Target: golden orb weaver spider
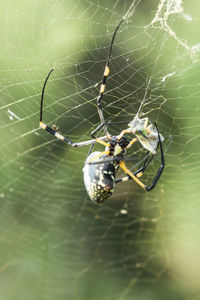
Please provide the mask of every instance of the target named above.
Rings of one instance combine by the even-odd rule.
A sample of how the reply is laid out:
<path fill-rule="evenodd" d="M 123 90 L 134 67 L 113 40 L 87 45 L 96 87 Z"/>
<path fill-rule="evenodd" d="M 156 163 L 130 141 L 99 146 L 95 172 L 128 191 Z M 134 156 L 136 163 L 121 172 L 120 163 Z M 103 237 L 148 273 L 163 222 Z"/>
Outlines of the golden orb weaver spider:
<path fill-rule="evenodd" d="M 120 182 L 124 182 L 131 179 L 135 181 L 142 188 L 147 191 L 151 191 L 155 186 L 159 179 L 163 171 L 165 164 L 162 146 L 163 136 L 159 133 L 157 125 L 153 126 L 152 124 L 148 125 L 149 121 L 148 118 L 139 119 L 139 111 L 131 122 L 105 122 L 101 102 L 105 89 L 106 81 L 110 71 L 109 65 L 110 65 L 112 50 L 116 34 L 124 20 L 129 16 L 135 2 L 133 2 L 126 13 L 119 22 L 113 34 L 110 46 L 99 94 L 97 98 L 97 109 L 100 120 L 99 126 L 91 132 L 91 138 L 93 139 L 77 143 L 72 142 L 69 138 L 64 136 L 58 132 L 56 127 L 50 127 L 43 123 L 43 103 L 45 88 L 49 78 L 54 69 L 51 70 L 45 80 L 43 87 L 41 96 L 40 117 L 40 127 L 61 140 L 73 147 L 78 147 L 92 145 L 88 154 L 83 169 L 85 186 L 90 199 L 98 203 L 103 203 L 112 195 L 115 184 Z M 126 151 L 137 141 L 152 155 L 149 160 L 146 156 L 143 166 L 140 169 L 133 173 L 126 167 L 125 158 Z M 158 146 L 160 146 L 161 164 L 155 176 L 151 185 L 147 186 L 139 179 L 143 174 L 155 155 L 156 155 Z M 128 128 L 121 131 L 118 136 L 113 136 L 109 134 L 108 127 L 111 124 L 128 124 Z M 105 151 L 101 152 L 91 152 L 95 142 L 101 144 L 105 147 Z M 120 167 L 125 172 L 126 176 L 122 178 L 116 179 L 116 173 Z M 95 137 L 95 134 L 103 128 L 105 135 L 102 137 Z M 127 134 L 131 134 L 135 137 L 130 141 L 124 136 Z"/>

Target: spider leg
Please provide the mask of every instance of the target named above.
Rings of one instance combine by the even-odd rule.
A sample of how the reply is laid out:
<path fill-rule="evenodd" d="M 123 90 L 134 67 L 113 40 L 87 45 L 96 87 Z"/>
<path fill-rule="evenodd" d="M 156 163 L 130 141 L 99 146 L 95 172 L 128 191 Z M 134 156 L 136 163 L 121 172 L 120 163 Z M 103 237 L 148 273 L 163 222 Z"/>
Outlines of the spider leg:
<path fill-rule="evenodd" d="M 148 156 L 146 158 L 143 165 L 140 169 L 135 172 L 134 171 L 134 175 L 138 176 L 136 177 L 141 177 L 148 166 L 154 157 L 156 155 L 152 155 L 150 159 L 148 161 Z M 148 153 L 146 154 L 148 155 Z"/>
<path fill-rule="evenodd" d="M 130 177 L 144 189 L 147 191 L 151 191 L 155 186 L 161 175 L 164 169 L 165 165 L 164 156 L 161 139 L 160 140 L 160 136 L 156 122 L 155 124 L 158 134 L 158 142 L 160 146 L 161 160 L 161 164 L 155 176 L 151 185 L 149 186 L 147 186 L 141 182 L 141 181 L 137 178 L 142 176 L 144 171 L 147 167 L 153 158 L 155 156 L 152 156 L 148 162 L 139 170 L 135 173 L 134 174 L 130 171 L 127 168 L 123 160 L 119 163 L 119 165 L 128 176 L 125 177 L 120 179 L 116 180 L 116 183 L 129 180 Z"/>
<path fill-rule="evenodd" d="M 109 157 L 108 155 L 108 158 L 100 161 L 93 162 L 92 160 L 86 163 L 91 164 L 102 164 L 115 162 L 117 163 L 121 161 L 121 159 L 119 157 L 115 156 Z M 105 151 L 104 154 L 109 154 L 109 152 Z"/>
<path fill-rule="evenodd" d="M 146 158 L 145 158 L 143 166 L 138 170 L 137 171 L 133 173 L 136 177 L 141 177 L 148 166 L 154 157 L 156 155 L 152 155 L 148 161 L 148 158 L 149 150 L 146 155 Z M 132 179 L 130 176 L 125 176 L 125 177 L 117 179 L 116 180 L 115 182 L 118 183 L 124 181 L 126 181 Z M 158 149 L 158 146 L 157 147 Z"/>
<path fill-rule="evenodd" d="M 119 178 L 115 180 L 115 184 L 122 182 L 128 181 L 129 180 L 133 178 L 129 176 L 124 176 L 126 177 Z"/>
<path fill-rule="evenodd" d="M 112 50 L 116 34 L 124 20 L 128 17 L 130 13 L 134 6 L 134 1 L 130 6 L 127 12 L 122 18 L 119 22 L 113 34 L 110 46 L 109 51 L 107 58 L 106 64 L 103 76 L 102 81 L 100 88 L 99 94 L 97 98 L 97 108 L 101 123 L 104 124 L 101 126 L 103 126 L 105 134 L 109 137 L 109 133 L 107 128 L 105 122 L 104 116 L 101 104 L 101 100 L 102 100 L 106 85 L 106 81 L 108 76 L 110 72 L 110 68 L 109 67 L 111 58 Z"/>
<path fill-rule="evenodd" d="M 139 185 L 144 189 L 146 189 L 145 185 L 130 171 L 128 170 L 126 166 L 124 161 L 123 160 L 119 163 L 119 167 L 127 174 Z M 124 181 L 123 179 L 122 181 Z"/>
<path fill-rule="evenodd" d="M 137 138 L 133 138 L 126 147 L 126 149 L 130 148 L 137 140 L 138 142 L 138 138 L 136 137 Z"/>
<path fill-rule="evenodd" d="M 122 131 L 118 137 L 118 140 L 120 140 L 125 134 L 130 133 L 130 130 L 128 129 L 126 129 Z M 129 123 L 129 122 L 128 121 L 128 123 Z"/>
<path fill-rule="evenodd" d="M 161 175 L 164 169 L 165 165 L 164 155 L 163 151 L 162 144 L 160 136 L 156 122 L 155 124 L 158 134 L 158 142 L 160 146 L 161 162 L 161 164 L 153 180 L 152 184 L 148 187 L 146 187 L 147 192 L 148 191 L 151 191 L 155 186 Z"/>
<path fill-rule="evenodd" d="M 89 160 L 88 164 L 92 164 L 90 163 L 94 164 L 92 162 L 96 159 L 104 155 L 109 154 L 109 151 L 104 151 L 100 153 L 91 159 Z"/>
<path fill-rule="evenodd" d="M 53 129 L 42 122 L 40 122 L 40 127 L 56 137 L 56 138 L 65 142 L 69 144 L 70 146 L 75 147 L 80 147 L 90 145 L 97 142 L 104 145 L 109 145 L 102 140 L 105 140 L 108 138 L 105 136 L 97 139 L 93 139 L 81 142 L 76 143 L 72 142 L 69 138 L 64 136 L 58 132 Z"/>
<path fill-rule="evenodd" d="M 87 157 L 89 156 L 92 151 L 93 147 L 94 147 L 95 143 L 91 144 L 91 145 L 88 152 Z M 103 128 L 102 127 L 98 133 L 98 137 L 97 135 L 98 138 L 99 136 L 100 135 Z"/>
<path fill-rule="evenodd" d="M 105 140 L 106 140 L 108 136 L 104 136 L 97 139 L 99 140 L 94 139 L 85 141 L 84 142 L 74 143 L 67 137 L 65 137 L 57 131 L 43 123 L 42 118 L 43 120 L 43 104 L 45 88 L 48 80 L 50 76 L 54 69 L 51 69 L 46 78 L 43 87 L 41 97 L 40 116 L 40 127 L 48 132 L 53 135 L 60 140 L 61 140 L 69 144 L 70 146 L 75 147 L 79 147 L 89 145 L 97 142 L 104 145 L 108 145 L 102 141 Z"/>
<path fill-rule="evenodd" d="M 96 138 L 95 135 L 97 132 L 97 131 L 102 129 L 104 127 L 102 126 L 113 124 L 127 124 L 131 121 L 119 121 L 117 122 L 107 122 L 101 123 L 95 128 L 97 129 L 94 129 L 91 133 L 91 137 L 95 139 Z"/>
<path fill-rule="evenodd" d="M 146 158 L 143 165 L 140 169 L 133 173 L 137 178 L 142 176 L 147 167 L 150 163 L 152 160 L 154 156 L 153 154 L 147 163 L 148 157 L 148 155 Z M 129 176 L 122 177 L 124 178 L 119 178 L 115 180 L 115 183 L 126 182 L 124 181 L 132 180 L 132 177 L 128 175 Z M 147 155 L 149 153 L 148 151 Z"/>

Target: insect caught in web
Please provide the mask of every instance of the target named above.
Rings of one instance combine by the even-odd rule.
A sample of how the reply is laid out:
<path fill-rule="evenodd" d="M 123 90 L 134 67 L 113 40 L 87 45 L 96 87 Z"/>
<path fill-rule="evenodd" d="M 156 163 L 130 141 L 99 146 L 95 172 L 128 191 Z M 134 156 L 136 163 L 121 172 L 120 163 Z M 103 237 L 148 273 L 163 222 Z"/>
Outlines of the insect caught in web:
<path fill-rule="evenodd" d="M 165 165 L 162 145 L 163 137 L 159 132 L 157 124 L 154 125 L 150 123 L 148 118 L 139 118 L 140 109 L 132 120 L 120 122 L 106 122 L 104 118 L 101 102 L 105 89 L 106 83 L 110 70 L 110 65 L 112 50 L 116 34 L 124 20 L 127 19 L 133 7 L 133 2 L 126 14 L 122 17 L 115 30 L 112 37 L 108 55 L 102 81 L 97 99 L 97 109 L 100 119 L 100 123 L 95 130 L 91 132 L 92 139 L 86 141 L 75 143 L 68 138 L 59 133 L 58 129 L 55 125 L 51 128 L 43 123 L 43 103 L 45 88 L 49 78 L 54 69 L 51 69 L 44 83 L 41 96 L 40 119 L 40 127 L 56 137 L 56 138 L 65 142 L 73 147 L 80 147 L 90 145 L 91 147 L 85 162 L 83 170 L 85 186 L 90 199 L 98 203 L 103 203 L 112 195 L 115 185 L 120 182 L 124 182 L 128 180 L 133 180 L 146 191 L 151 191 L 156 185 L 163 171 Z M 143 166 L 133 173 L 127 167 L 125 163 L 125 158 L 127 150 L 133 146 L 138 140 L 143 148 L 148 150 L 149 155 L 144 160 Z M 146 169 L 150 164 L 157 152 L 158 147 L 160 150 L 160 166 L 150 186 L 145 185 L 140 179 Z M 128 128 L 121 131 L 118 136 L 112 136 L 107 129 L 110 124 L 128 124 Z M 92 152 L 92 148 L 95 143 L 99 143 L 105 147 L 105 150 L 101 152 L 98 151 Z M 123 169 L 125 176 L 121 178 L 115 178 L 119 169 Z M 96 137 L 96 133 L 102 130 L 104 130 L 105 135 L 101 137 Z M 126 133 L 132 136 L 131 140 L 127 140 Z"/>

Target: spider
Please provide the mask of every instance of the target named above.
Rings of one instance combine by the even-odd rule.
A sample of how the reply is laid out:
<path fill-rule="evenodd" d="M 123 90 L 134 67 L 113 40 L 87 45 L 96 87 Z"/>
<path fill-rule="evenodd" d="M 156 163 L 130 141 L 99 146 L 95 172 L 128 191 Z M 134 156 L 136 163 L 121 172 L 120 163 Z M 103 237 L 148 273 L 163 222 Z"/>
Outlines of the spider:
<path fill-rule="evenodd" d="M 116 183 L 123 182 L 132 179 L 141 187 L 146 191 L 151 191 L 156 185 L 163 171 L 165 164 L 162 146 L 163 137 L 158 130 L 157 124 L 154 125 L 150 123 L 148 117 L 141 119 L 140 120 L 138 112 L 132 121 L 114 122 L 105 122 L 101 101 L 105 92 L 106 81 L 110 71 L 110 65 L 112 50 L 116 34 L 122 23 L 129 15 L 133 7 L 133 2 L 126 14 L 122 18 L 115 29 L 112 37 L 108 55 L 102 81 L 97 99 L 97 110 L 99 115 L 100 123 L 95 130 L 91 132 L 92 139 L 86 141 L 75 143 L 68 138 L 59 133 L 57 126 L 50 127 L 43 123 L 43 103 L 45 88 L 49 78 L 54 69 L 51 69 L 45 80 L 43 87 L 41 96 L 40 117 L 40 127 L 56 137 L 56 138 L 65 142 L 73 147 L 79 147 L 91 145 L 88 155 L 84 164 L 83 172 L 84 176 L 84 184 L 90 199 L 97 203 L 104 203 L 112 194 Z M 138 140 L 144 148 L 148 150 L 149 155 L 144 159 L 144 164 L 140 169 L 133 173 L 126 167 L 125 160 L 126 151 L 135 144 Z M 150 186 L 145 185 L 139 178 L 141 177 L 157 152 L 158 147 L 160 148 L 161 164 Z M 121 131 L 118 136 L 112 136 L 107 129 L 110 124 L 128 124 L 128 128 Z M 95 143 L 99 143 L 106 148 L 103 152 L 96 151 L 92 153 L 92 149 Z M 119 168 L 123 170 L 126 176 L 116 179 L 116 175 Z M 96 133 L 99 133 L 104 130 L 105 135 L 101 137 L 95 137 Z M 125 134 L 133 135 L 133 137 L 130 141 L 126 138 Z"/>

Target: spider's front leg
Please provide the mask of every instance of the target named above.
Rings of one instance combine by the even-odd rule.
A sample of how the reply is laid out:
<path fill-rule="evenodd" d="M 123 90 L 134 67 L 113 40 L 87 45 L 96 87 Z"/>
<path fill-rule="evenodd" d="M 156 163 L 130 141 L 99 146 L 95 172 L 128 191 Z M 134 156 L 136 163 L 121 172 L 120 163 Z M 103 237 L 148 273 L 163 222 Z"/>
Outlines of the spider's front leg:
<path fill-rule="evenodd" d="M 95 134 L 105 126 L 113 125 L 113 124 L 117 125 L 122 124 L 127 124 L 130 122 L 128 121 L 122 121 L 114 122 L 110 121 L 112 122 L 108 122 L 100 123 L 91 133 L 91 137 L 95 139 L 95 137 L 96 139 Z M 120 138 L 118 137 L 119 140 L 125 133 L 126 130 L 122 131 L 124 132 L 122 136 L 121 134 L 123 133 L 120 133 Z"/>
<path fill-rule="evenodd" d="M 158 142 L 160 146 L 161 162 L 161 164 L 155 176 L 151 185 L 149 186 L 147 186 L 141 182 L 141 181 L 137 178 L 142 176 L 144 171 L 152 160 L 154 156 L 151 157 L 149 161 L 145 163 L 143 167 L 135 173 L 134 174 L 130 171 L 127 168 L 124 161 L 119 162 L 119 166 L 128 176 L 125 177 L 115 181 L 116 183 L 128 180 L 131 178 L 146 191 L 151 191 L 156 185 L 164 169 L 165 165 L 164 156 L 161 139 L 158 129 L 157 125 L 155 124 L 158 134 Z"/>
<path fill-rule="evenodd" d="M 72 142 L 69 138 L 64 136 L 60 133 L 57 131 L 55 126 L 52 128 L 43 123 L 43 104 L 45 88 L 48 80 L 50 76 L 54 69 L 51 69 L 46 78 L 43 87 L 41 97 L 40 116 L 40 127 L 44 130 L 48 132 L 54 136 L 58 139 L 63 141 L 73 147 L 79 147 L 93 144 L 97 142 L 95 139 L 89 140 L 82 142 L 76 143 Z M 100 143 L 104 143 L 102 142 L 108 138 L 105 135 L 104 137 L 100 137 L 98 142 Z"/>

